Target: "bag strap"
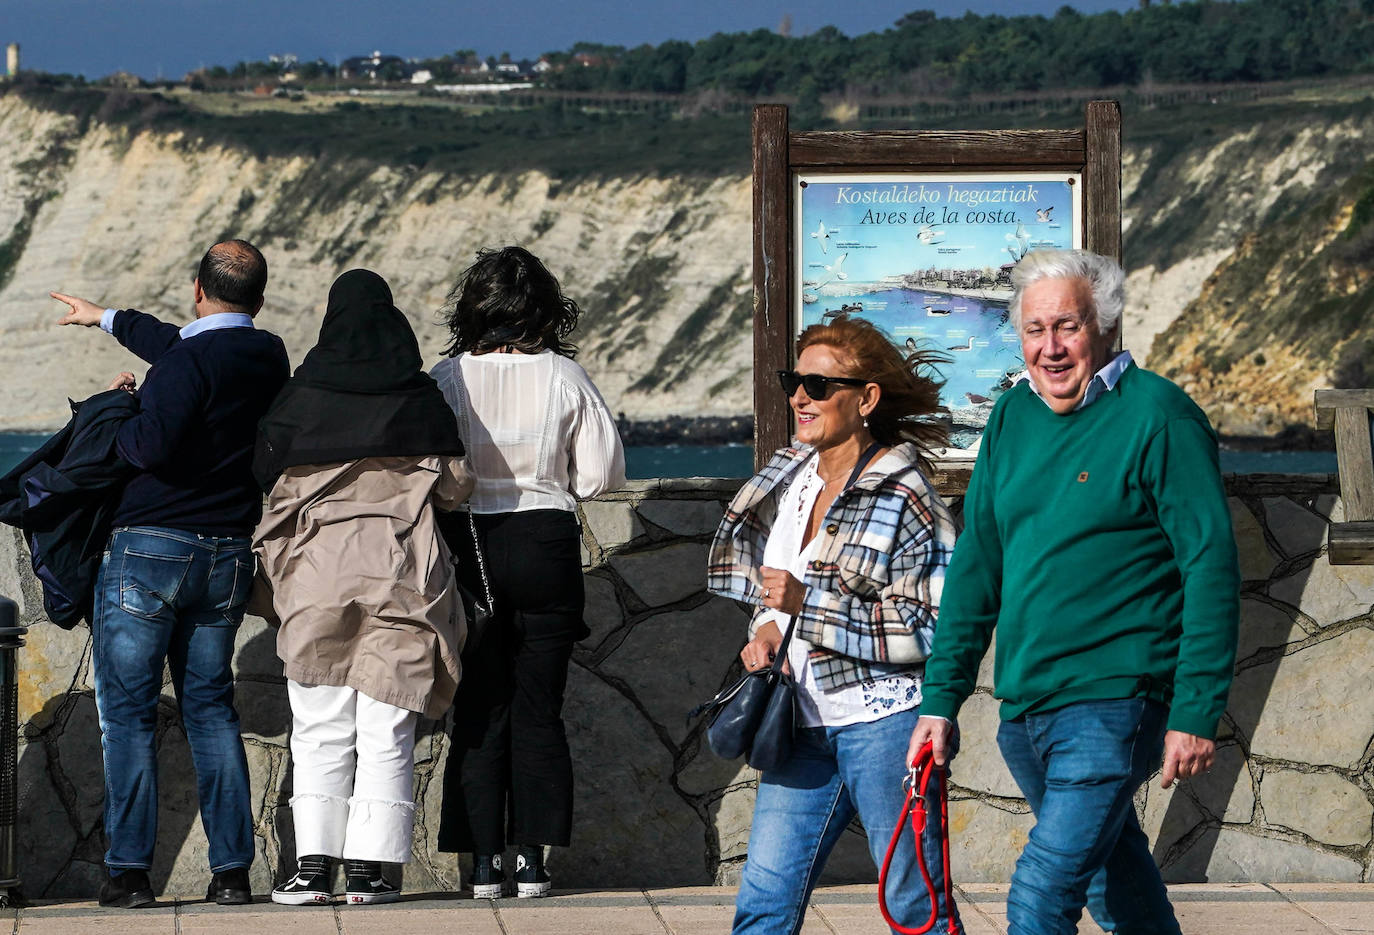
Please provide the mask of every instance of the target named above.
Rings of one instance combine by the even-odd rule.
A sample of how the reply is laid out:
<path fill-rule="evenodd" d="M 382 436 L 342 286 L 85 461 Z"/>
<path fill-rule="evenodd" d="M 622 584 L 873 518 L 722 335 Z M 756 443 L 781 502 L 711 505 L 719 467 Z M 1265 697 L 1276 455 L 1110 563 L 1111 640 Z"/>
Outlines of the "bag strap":
<path fill-rule="evenodd" d="M 938 770 L 947 776 L 947 770 L 936 766 L 933 760 L 933 745 L 928 741 L 918 753 L 910 768 L 910 774 L 903 783 L 907 791 L 902 811 L 899 816 L 881 868 L 878 886 L 878 902 L 883 918 L 893 931 L 909 935 L 922 935 L 933 930 L 939 915 L 938 895 L 927 866 L 922 841 L 922 835 L 926 825 L 925 801 L 931 780 Z M 886 884 L 891 863 L 899 840 L 909 817 L 913 833 L 917 864 L 926 887 L 931 904 L 931 916 L 920 928 L 904 927 L 894 920 L 886 905 Z M 944 888 L 950 935 L 963 935 L 963 929 L 956 920 L 951 878 L 947 783 L 942 781 L 939 788 Z"/>
<path fill-rule="evenodd" d="M 792 615 L 779 647 L 775 652 L 771 668 L 779 673 L 787 657 L 788 648 L 798 619 L 798 615 Z M 845 485 L 847 490 L 861 474 L 867 463 L 882 446 L 881 443 L 874 441 L 861 455 L 855 465 Z"/>
<path fill-rule="evenodd" d="M 881 442 L 875 441 L 860 455 L 844 487 L 845 490 L 852 486 L 872 458 L 883 446 Z"/>
<path fill-rule="evenodd" d="M 781 672 L 781 668 L 785 661 L 792 636 L 798 619 L 798 615 L 792 615 L 778 648 L 775 652 L 771 667 L 775 672 Z"/>
<path fill-rule="evenodd" d="M 467 511 L 468 525 L 473 544 L 475 559 L 483 593 L 482 596 L 488 608 L 493 607 L 492 594 L 483 552 L 472 512 L 470 507 Z"/>
<path fill-rule="evenodd" d="M 786 660 L 789 646 L 799 615 L 792 615 L 778 648 L 775 652 L 771 668 L 776 672 L 780 672 L 782 666 Z M 882 448 L 881 443 L 874 441 L 861 455 L 855 465 L 845 485 L 847 490 L 861 474 L 863 469 L 876 452 Z"/>

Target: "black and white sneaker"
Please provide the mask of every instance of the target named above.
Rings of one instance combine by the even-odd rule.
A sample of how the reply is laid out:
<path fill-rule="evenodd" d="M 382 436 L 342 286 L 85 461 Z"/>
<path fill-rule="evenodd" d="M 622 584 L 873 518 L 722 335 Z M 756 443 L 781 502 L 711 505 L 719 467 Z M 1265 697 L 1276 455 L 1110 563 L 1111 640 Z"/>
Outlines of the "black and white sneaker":
<path fill-rule="evenodd" d="M 328 904 L 332 896 L 332 867 L 331 858 L 323 855 L 307 855 L 299 858 L 297 874 L 272 890 L 271 898 L 274 903 L 286 905 L 299 905 Z"/>
<path fill-rule="evenodd" d="M 474 855 L 471 882 L 474 899 L 491 899 L 502 898 L 505 881 L 501 854 L 493 855 Z"/>
<path fill-rule="evenodd" d="M 544 866 L 542 846 L 524 847 L 518 848 L 516 873 L 515 875 L 517 894 L 519 898 L 543 897 L 548 895 L 551 889 L 550 878 Z"/>
<path fill-rule="evenodd" d="M 400 899 L 400 889 L 383 878 L 380 861 L 345 860 L 346 874 L 346 902 L 351 905 L 377 904 L 395 902 Z"/>

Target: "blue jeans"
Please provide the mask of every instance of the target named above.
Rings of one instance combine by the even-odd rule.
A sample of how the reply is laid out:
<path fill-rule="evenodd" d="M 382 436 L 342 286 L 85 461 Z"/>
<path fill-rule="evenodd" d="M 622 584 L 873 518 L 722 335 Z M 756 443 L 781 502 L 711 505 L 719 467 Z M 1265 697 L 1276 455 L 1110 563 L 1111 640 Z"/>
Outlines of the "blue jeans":
<path fill-rule="evenodd" d="M 875 865 L 880 866 L 905 800 L 903 761 L 917 717 L 916 708 L 869 722 L 844 726 L 799 729 L 793 754 L 784 765 L 761 776 L 733 926 L 734 934 L 795 935 L 802 927 L 806 905 L 834 845 L 856 813 L 863 823 Z M 917 867 L 909 826 L 897 848 L 888 878 L 887 905 L 895 920 L 906 927 L 920 927 L 930 918 L 930 899 Z M 941 915 L 933 932 L 948 932 L 945 913 L 937 782 L 933 782 L 928 794 L 928 824 L 922 840 L 927 863 L 936 886 Z"/>
<path fill-rule="evenodd" d="M 209 844 L 210 869 L 215 872 L 250 866 L 254 851 L 248 772 L 233 695 L 232 661 L 235 637 L 252 584 L 254 563 L 247 537 L 215 538 L 168 528 L 150 526 L 115 529 L 97 581 L 93 628 L 93 668 L 104 755 L 105 787 L 104 826 L 109 845 L 104 861 L 113 870 L 151 867 L 157 829 L 157 757 L 155 732 L 164 661 L 168 664 L 195 766 L 202 822 Z"/>
<path fill-rule="evenodd" d="M 1124 935 L 1178 935 L 1179 928 L 1147 840 L 1136 819 L 1132 795 L 1160 762 L 1167 709 L 1157 702 L 1140 698 L 1082 703 L 1001 723 L 997 741 L 1006 763 L 1037 818 L 1015 869 L 1008 898 L 1009 935 L 1057 935 L 1074 933 L 1085 904 L 1101 928 Z"/>

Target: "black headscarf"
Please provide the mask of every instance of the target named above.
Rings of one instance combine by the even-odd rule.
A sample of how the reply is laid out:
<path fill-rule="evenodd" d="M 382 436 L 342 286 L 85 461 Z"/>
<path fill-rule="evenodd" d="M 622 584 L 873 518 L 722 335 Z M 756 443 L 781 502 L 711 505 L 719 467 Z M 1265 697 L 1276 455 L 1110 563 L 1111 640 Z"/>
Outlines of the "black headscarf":
<path fill-rule="evenodd" d="M 342 274 L 331 287 L 327 309 L 317 341 L 260 422 L 253 464 L 254 475 L 264 490 L 269 490 L 284 468 L 295 465 L 331 463 L 366 457 L 413 455 L 460 455 L 464 452 L 455 417 L 434 380 L 424 371 L 416 337 L 406 317 L 395 308 L 389 287 L 380 275 L 358 268 Z"/>

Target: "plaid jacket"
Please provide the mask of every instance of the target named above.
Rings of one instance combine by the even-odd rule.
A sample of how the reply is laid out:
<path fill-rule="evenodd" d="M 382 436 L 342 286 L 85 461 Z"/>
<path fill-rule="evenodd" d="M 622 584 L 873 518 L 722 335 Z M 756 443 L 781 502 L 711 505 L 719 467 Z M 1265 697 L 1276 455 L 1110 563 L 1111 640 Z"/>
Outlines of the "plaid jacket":
<path fill-rule="evenodd" d="M 795 634 L 813 645 L 811 660 L 818 685 L 827 692 L 872 678 L 921 668 L 932 649 L 936 617 L 945 571 L 955 543 L 955 527 L 945 504 L 916 465 L 917 447 L 907 443 L 894 447 L 870 465 L 854 484 L 835 497 L 817 534 L 820 543 L 803 582 L 807 588 Z M 762 609 L 759 579 L 765 544 L 775 518 L 779 496 L 814 450 L 809 445 L 778 450 L 766 466 L 741 488 L 728 507 L 711 545 L 708 562 L 708 590 L 724 596 L 760 606 L 749 629 L 752 636 Z"/>

